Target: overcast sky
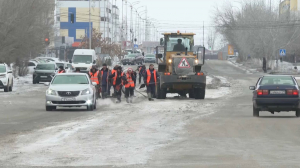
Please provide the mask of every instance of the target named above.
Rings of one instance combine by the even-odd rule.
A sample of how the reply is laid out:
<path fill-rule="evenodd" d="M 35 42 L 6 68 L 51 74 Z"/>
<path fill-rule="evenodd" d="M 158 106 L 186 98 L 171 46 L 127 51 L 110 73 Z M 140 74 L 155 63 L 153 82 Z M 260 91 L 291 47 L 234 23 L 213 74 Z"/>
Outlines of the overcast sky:
<path fill-rule="evenodd" d="M 209 29 L 213 29 L 213 18 L 214 11 L 217 6 L 221 6 L 225 3 L 231 2 L 236 8 L 240 7 L 243 0 L 129 0 L 127 1 L 133 3 L 137 1 L 141 2 L 133 7 L 138 8 L 138 11 L 143 11 L 147 6 L 148 13 L 148 17 L 153 18 L 153 22 L 157 24 L 158 31 L 171 31 L 176 32 L 178 29 L 182 32 L 193 32 L 197 34 L 195 41 L 196 44 L 203 44 L 203 30 L 202 26 L 204 20 L 205 30 L 205 37 Z M 122 15 L 122 0 L 117 0 L 117 5 L 120 10 L 120 15 Z M 275 1 L 278 3 L 278 0 L 273 0 L 272 1 L 275 7 Z M 128 17 L 130 16 L 129 9 L 128 11 Z M 270 0 L 264 0 L 269 3 Z M 124 6 L 124 12 L 125 10 L 125 4 Z M 124 5 L 126 1 L 124 0 Z M 144 17 L 146 15 L 141 15 Z M 124 14 L 125 17 L 125 11 Z"/>

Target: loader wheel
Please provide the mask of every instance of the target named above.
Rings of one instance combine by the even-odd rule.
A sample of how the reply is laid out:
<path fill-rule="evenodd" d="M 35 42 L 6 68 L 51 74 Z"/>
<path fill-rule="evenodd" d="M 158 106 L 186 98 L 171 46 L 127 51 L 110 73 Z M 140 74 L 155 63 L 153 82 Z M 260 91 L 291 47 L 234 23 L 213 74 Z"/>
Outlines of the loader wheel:
<path fill-rule="evenodd" d="M 161 84 L 157 83 L 156 88 L 156 98 L 159 99 L 165 99 L 166 97 L 166 90 L 165 89 L 161 89 L 160 85 Z"/>
<path fill-rule="evenodd" d="M 195 98 L 194 90 L 193 89 L 189 91 L 189 98 Z"/>
<path fill-rule="evenodd" d="M 195 99 L 204 99 L 205 97 L 205 89 L 200 89 L 196 88 L 198 89 L 194 89 L 195 95 Z"/>

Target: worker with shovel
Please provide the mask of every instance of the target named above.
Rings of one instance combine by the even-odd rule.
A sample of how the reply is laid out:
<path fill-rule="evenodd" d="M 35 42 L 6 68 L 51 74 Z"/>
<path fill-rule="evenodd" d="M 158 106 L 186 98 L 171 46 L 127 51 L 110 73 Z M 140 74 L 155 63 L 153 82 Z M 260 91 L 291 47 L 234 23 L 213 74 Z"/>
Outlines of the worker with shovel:
<path fill-rule="evenodd" d="M 157 81 L 157 79 L 159 76 L 159 75 L 154 68 L 154 65 L 152 64 L 150 64 L 149 68 L 146 72 L 144 79 L 145 81 L 146 86 L 147 84 L 147 89 L 148 99 L 149 101 L 153 101 L 154 100 L 153 97 L 156 97 L 155 92 L 156 85 Z"/>
<path fill-rule="evenodd" d="M 111 75 L 111 71 L 107 68 L 107 64 L 103 64 L 103 68 L 100 70 L 101 74 L 101 81 L 102 97 L 103 99 L 108 98 L 106 97 L 110 96 L 110 88 L 109 75 Z"/>
<path fill-rule="evenodd" d="M 117 99 L 116 103 L 120 103 L 121 101 L 122 89 L 123 83 L 122 85 L 122 80 L 123 76 L 122 67 L 118 66 L 115 70 L 114 73 L 109 76 L 109 78 L 112 78 L 114 82 L 114 85 L 115 95 L 117 98 Z"/>
<path fill-rule="evenodd" d="M 125 92 L 126 102 L 128 103 L 132 103 L 133 101 L 134 92 L 135 86 L 135 75 L 133 74 L 133 70 L 132 68 L 128 68 L 127 73 L 123 75 L 123 82 L 125 86 Z"/>

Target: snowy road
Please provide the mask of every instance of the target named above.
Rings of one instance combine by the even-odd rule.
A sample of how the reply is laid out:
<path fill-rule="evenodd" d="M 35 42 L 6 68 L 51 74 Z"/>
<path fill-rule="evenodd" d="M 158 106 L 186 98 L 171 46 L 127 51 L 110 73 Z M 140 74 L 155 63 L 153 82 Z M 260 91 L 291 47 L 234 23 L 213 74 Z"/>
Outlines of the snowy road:
<path fill-rule="evenodd" d="M 299 151 L 299 120 L 292 114 L 277 114 L 273 117 L 268 113 L 263 114 L 261 118 L 252 118 L 251 93 L 247 88 L 256 82 L 258 74 L 247 74 L 231 64 L 223 61 L 215 61 L 211 60 L 206 62 L 204 70 L 209 73 L 208 86 L 205 100 L 197 100 L 177 97 L 169 94 L 167 99 L 150 102 L 140 94 L 136 92 L 135 103 L 129 105 L 124 102 L 116 104 L 111 100 L 99 100 L 97 112 L 86 112 L 81 109 L 75 110 L 60 110 L 53 112 L 44 112 L 44 92 L 46 88 L 42 85 L 35 85 L 33 90 L 30 84 L 19 86 L 24 92 L 16 90 L 10 95 L 0 92 L 6 100 L 1 99 L 2 107 L 0 114 L 0 166 L 81 166 L 158 167 L 234 167 L 239 164 L 243 167 L 265 167 L 277 165 L 279 167 L 295 166 L 300 158 L 296 153 Z"/>

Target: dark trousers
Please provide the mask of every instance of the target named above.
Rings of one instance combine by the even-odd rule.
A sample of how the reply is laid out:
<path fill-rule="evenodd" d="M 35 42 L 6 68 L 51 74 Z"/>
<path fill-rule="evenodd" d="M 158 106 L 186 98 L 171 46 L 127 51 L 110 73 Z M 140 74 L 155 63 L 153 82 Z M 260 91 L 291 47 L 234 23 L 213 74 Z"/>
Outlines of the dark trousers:
<path fill-rule="evenodd" d="M 139 85 L 141 82 L 141 80 L 143 76 L 141 75 L 143 74 L 139 74 Z"/>
<path fill-rule="evenodd" d="M 108 85 L 109 86 L 105 85 L 102 85 L 102 97 L 104 98 L 103 94 L 104 95 L 107 95 L 105 96 L 110 95 L 110 87 L 112 86 Z"/>
<path fill-rule="evenodd" d="M 127 98 L 133 96 L 134 96 L 134 88 L 125 88 L 125 97 Z"/>
<path fill-rule="evenodd" d="M 155 88 L 156 88 L 155 84 L 150 84 L 148 85 L 147 86 L 147 93 L 151 93 L 154 97 L 155 93 Z"/>
<path fill-rule="evenodd" d="M 100 85 L 99 84 L 95 86 L 96 92 L 97 97 L 100 98 L 101 97 L 100 94 Z"/>
<path fill-rule="evenodd" d="M 117 99 L 117 100 L 121 101 L 122 92 L 121 89 L 118 91 L 116 89 L 116 94 L 115 92 Z"/>

